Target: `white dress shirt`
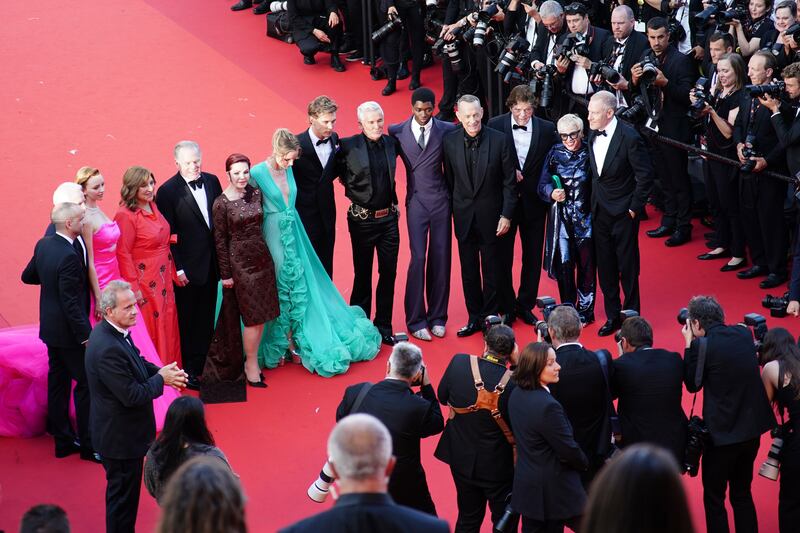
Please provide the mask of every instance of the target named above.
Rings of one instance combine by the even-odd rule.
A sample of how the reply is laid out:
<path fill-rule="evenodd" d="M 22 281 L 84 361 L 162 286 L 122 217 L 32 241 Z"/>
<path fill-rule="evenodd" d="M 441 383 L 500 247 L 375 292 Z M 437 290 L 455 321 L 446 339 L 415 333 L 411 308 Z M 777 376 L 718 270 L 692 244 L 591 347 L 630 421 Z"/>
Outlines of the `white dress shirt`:
<path fill-rule="evenodd" d="M 550 33 L 549 36 L 545 64 L 553 64 L 555 61 L 553 55 L 555 47 L 557 36 L 556 34 Z"/>
<path fill-rule="evenodd" d="M 594 89 L 589 82 L 589 78 L 587 70 L 574 64 L 572 76 L 571 90 L 574 95 L 589 95 L 594 93 Z"/>
<path fill-rule="evenodd" d="M 599 175 L 602 175 L 604 164 L 610 141 L 614 134 L 617 124 L 617 118 L 613 116 L 611 120 L 604 130 L 606 134 L 605 136 L 597 134 L 595 135 L 592 148 L 596 163 L 597 170 Z"/>
<path fill-rule="evenodd" d="M 332 139 L 325 143 L 317 144 L 317 141 L 321 139 L 315 135 L 311 128 L 309 128 L 308 133 L 314 149 L 323 168 L 327 166 L 328 161 L 333 150 L 332 144 L 333 140 Z"/>
<path fill-rule="evenodd" d="M 530 44 L 529 50 L 533 50 L 536 43 L 537 37 L 536 28 L 537 30 L 537 22 L 532 18 L 528 16 L 526 27 L 526 39 Z"/>
<path fill-rule="evenodd" d="M 523 169 L 530 146 L 532 137 L 533 122 L 530 118 L 525 126 L 526 126 L 526 131 L 520 128 L 514 129 L 517 124 L 513 116 L 511 116 L 512 132 L 516 152 L 519 163 L 519 168 Z"/>
<path fill-rule="evenodd" d="M 195 188 L 188 184 L 191 180 L 184 177 L 188 187 L 197 204 L 206 223 L 209 228 L 211 227 L 206 193 L 205 189 L 205 185 L 201 188 Z M 199 175 L 197 179 L 201 179 Z"/>
<path fill-rule="evenodd" d="M 129 333 L 129 329 L 122 328 L 117 325 L 113 322 L 107 319 L 106 320 L 109 324 L 126 338 L 126 340 Z"/>
<path fill-rule="evenodd" d="M 412 118 L 411 123 L 411 128 L 412 134 L 418 145 L 420 134 L 423 130 L 425 131 L 424 140 L 424 146 L 427 147 L 429 141 L 432 128 L 433 121 L 431 119 L 425 126 L 421 126 L 416 120 Z"/>

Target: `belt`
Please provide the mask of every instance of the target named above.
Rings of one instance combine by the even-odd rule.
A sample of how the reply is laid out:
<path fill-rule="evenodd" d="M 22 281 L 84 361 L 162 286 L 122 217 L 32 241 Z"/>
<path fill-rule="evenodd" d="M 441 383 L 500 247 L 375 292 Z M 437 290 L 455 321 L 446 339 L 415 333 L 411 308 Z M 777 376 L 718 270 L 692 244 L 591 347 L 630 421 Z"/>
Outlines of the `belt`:
<path fill-rule="evenodd" d="M 379 210 L 373 210 L 365 208 L 353 203 L 350 206 L 348 210 L 348 214 L 355 218 L 366 220 L 370 218 L 378 219 L 383 218 L 398 211 L 395 205 Z"/>

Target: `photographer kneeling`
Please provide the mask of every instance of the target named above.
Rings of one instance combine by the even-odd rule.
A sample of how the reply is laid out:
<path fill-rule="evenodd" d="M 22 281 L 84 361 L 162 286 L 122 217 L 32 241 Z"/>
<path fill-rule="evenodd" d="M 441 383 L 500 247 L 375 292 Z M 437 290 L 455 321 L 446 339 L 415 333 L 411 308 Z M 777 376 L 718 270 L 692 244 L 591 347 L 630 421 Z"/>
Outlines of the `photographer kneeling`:
<path fill-rule="evenodd" d="M 338 72 L 344 72 L 345 68 L 339 57 L 339 49 L 343 35 L 336 2 L 332 0 L 288 0 L 287 7 L 289 26 L 292 30 L 292 37 L 304 58 L 304 64 L 309 65 L 316 64 L 315 54 L 327 46 L 331 55 L 330 64 L 331 68 Z M 270 3 L 264 0 L 264 4 Z"/>

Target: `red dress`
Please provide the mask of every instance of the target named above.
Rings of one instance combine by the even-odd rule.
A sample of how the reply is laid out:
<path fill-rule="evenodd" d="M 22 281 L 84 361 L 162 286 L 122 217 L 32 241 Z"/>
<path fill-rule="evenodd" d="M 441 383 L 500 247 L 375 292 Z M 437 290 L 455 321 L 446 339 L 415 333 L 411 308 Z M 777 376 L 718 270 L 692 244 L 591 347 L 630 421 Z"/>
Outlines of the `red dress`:
<path fill-rule="evenodd" d="M 140 209 L 133 211 L 122 205 L 114 217 L 122 233 L 117 245 L 117 257 L 122 277 L 131 284 L 133 292 L 140 291 L 145 302 L 140 305 L 141 316 L 162 360 L 165 365 L 175 361 L 180 362 L 180 346 L 177 313 L 174 294 L 173 281 L 175 277 L 175 269 L 170 250 L 170 230 L 168 222 L 158 210 L 154 202 L 150 202 L 152 214 Z"/>

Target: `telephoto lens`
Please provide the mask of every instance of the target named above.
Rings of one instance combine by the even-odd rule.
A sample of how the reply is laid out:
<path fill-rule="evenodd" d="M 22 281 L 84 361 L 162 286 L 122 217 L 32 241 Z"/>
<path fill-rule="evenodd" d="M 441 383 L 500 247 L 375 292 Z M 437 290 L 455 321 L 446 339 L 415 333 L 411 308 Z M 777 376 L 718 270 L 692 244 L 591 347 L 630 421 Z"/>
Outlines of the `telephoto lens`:
<path fill-rule="evenodd" d="M 780 469 L 780 455 L 783 444 L 783 434 L 781 428 L 779 427 L 772 431 L 773 440 L 766 459 L 759 469 L 758 475 L 776 482 L 779 475 Z"/>
<path fill-rule="evenodd" d="M 327 499 L 331 485 L 335 479 L 333 471 L 329 462 L 327 461 L 323 466 L 318 478 L 308 487 L 307 494 L 310 499 L 318 503 L 322 503 Z"/>
<path fill-rule="evenodd" d="M 286 11 L 287 9 L 287 1 L 283 0 L 285 1 L 275 0 L 277 1 L 272 1 L 270 4 L 270 10 L 271 12 L 275 12 Z"/>
<path fill-rule="evenodd" d="M 388 35 L 395 31 L 399 30 L 402 26 L 402 22 L 400 17 L 394 17 L 372 33 L 371 37 L 374 44 L 378 44 L 384 40 Z"/>
<path fill-rule="evenodd" d="M 678 313 L 677 318 L 678 323 L 682 326 L 686 325 L 686 324 L 688 320 L 688 309 L 686 308 L 681 308 Z"/>

